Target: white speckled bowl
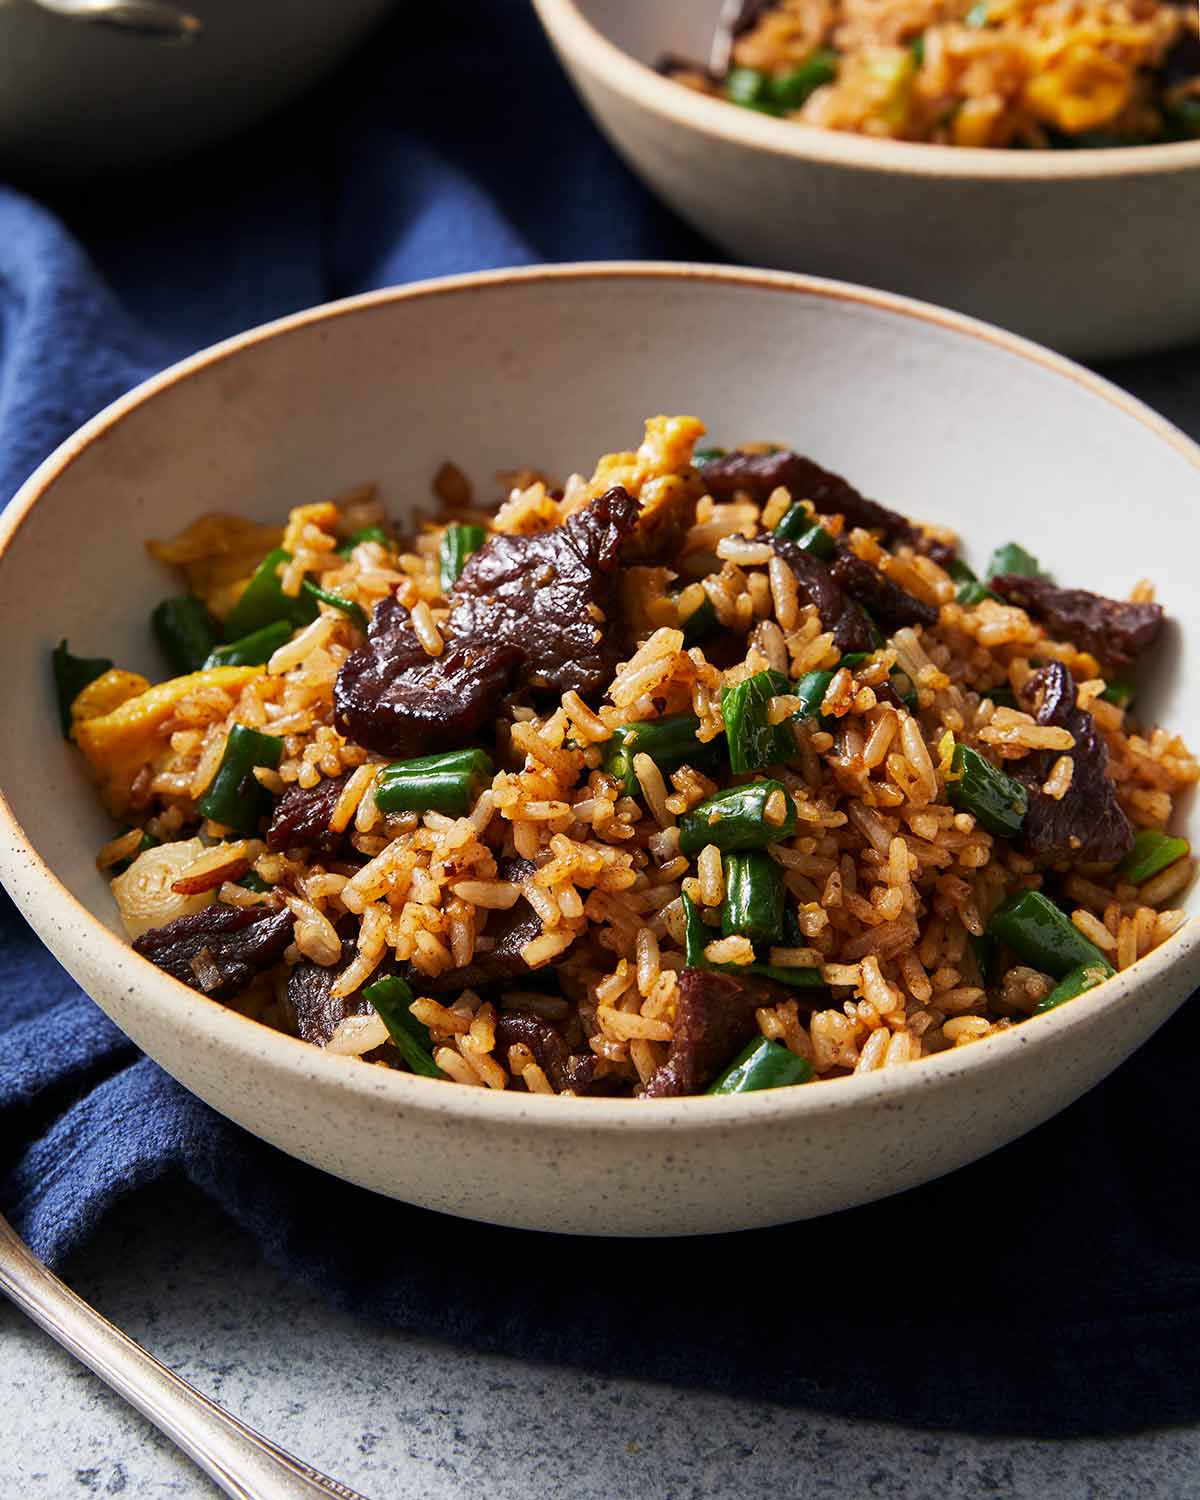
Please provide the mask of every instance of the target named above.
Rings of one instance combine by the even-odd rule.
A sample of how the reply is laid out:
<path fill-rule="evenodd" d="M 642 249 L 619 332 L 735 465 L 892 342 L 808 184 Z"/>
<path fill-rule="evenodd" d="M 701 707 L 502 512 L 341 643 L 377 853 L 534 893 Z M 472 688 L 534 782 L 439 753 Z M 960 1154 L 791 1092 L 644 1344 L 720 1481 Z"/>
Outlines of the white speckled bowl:
<path fill-rule="evenodd" d="M 1081 357 L 1100 358 L 1152 350 L 1200 337 L 1200 298 L 1195 295 L 1195 247 L 1200 241 L 1200 141 L 1100 150 L 1011 151 L 897 142 L 797 125 L 698 94 L 653 72 L 653 64 L 665 53 L 706 59 L 722 0 L 534 0 L 540 19 L 582 98 L 611 142 L 656 193 L 724 249 L 745 262 L 859 281 L 955 307 Z"/>
<path fill-rule="evenodd" d="M 974 557 L 1014 536 L 1032 547 L 1066 579 L 1123 594 L 1139 575 L 1154 574 L 1174 623 L 1140 694 L 1146 708 L 1200 742 L 1200 700 L 1185 691 L 1200 652 L 1200 597 L 1192 578 L 1200 525 L 1200 451 L 1145 408 L 1084 371 L 1007 335 L 935 309 L 838 284 L 718 268 L 608 265 L 483 274 L 386 291 L 299 315 L 229 341 L 160 375 L 101 413 L 41 466 L 0 519 L 0 668 L 8 711 L 0 717 L 0 877 L 51 949 L 117 1023 L 186 1086 L 255 1133 L 332 1173 L 437 1210 L 516 1225 L 588 1233 L 670 1234 L 745 1228 L 826 1213 L 907 1188 L 973 1160 L 1048 1118 L 1108 1073 L 1173 1011 L 1200 979 L 1200 925 L 1195 922 L 1097 993 L 989 1040 L 894 1071 L 742 1097 L 650 1102 L 563 1099 L 462 1088 L 336 1058 L 242 1018 L 159 972 L 125 945 L 93 854 L 113 830 L 95 802 L 79 756 L 60 739 L 50 690 L 48 652 L 64 633 L 77 650 L 161 674 L 145 621 L 165 582 L 139 545 L 217 507 L 265 519 L 370 478 L 397 510 L 425 496 L 435 467 L 451 454 L 475 477 L 530 461 L 564 473 L 606 450 L 635 443 L 647 412 L 698 411 L 719 441 L 755 434 L 788 439 L 900 509 L 960 527 Z"/>

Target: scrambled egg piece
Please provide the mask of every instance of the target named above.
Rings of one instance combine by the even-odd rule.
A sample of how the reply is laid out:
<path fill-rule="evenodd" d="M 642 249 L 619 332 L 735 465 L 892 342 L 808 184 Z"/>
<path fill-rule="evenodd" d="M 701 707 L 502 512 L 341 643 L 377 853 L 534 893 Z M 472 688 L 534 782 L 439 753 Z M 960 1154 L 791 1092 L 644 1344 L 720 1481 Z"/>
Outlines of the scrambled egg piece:
<path fill-rule="evenodd" d="M 137 673 L 114 668 L 105 672 L 81 690 L 70 705 L 72 729 L 80 722 L 105 716 L 130 699 L 140 695 L 150 688 L 149 680 Z"/>
<path fill-rule="evenodd" d="M 602 456 L 587 488 L 589 498 L 599 495 L 615 485 L 622 485 L 642 506 L 637 528 L 624 544 L 622 555 L 626 562 L 650 561 L 673 550 L 692 522 L 695 503 L 703 492 L 702 482 L 690 470 L 693 447 L 707 429 L 696 417 L 659 415 L 646 420 L 644 439 L 636 453 L 622 452 Z"/>
<path fill-rule="evenodd" d="M 208 608 L 220 619 L 224 619 L 240 596 L 248 580 L 267 553 L 281 544 L 282 530 L 274 526 L 263 526 L 239 517 L 218 513 L 209 513 L 200 517 L 171 541 L 149 540 L 146 548 L 156 560 L 178 568 L 185 578 L 189 591 L 203 599 Z"/>
<path fill-rule="evenodd" d="M 325 501 L 293 508 L 289 513 L 289 519 L 280 544 L 284 549 L 293 554 L 299 549 L 306 525 L 312 524 L 331 534 L 335 534 L 339 516 L 338 507 L 333 502 Z"/>
<path fill-rule="evenodd" d="M 131 785 L 142 767 L 153 762 L 165 746 L 165 729 L 183 699 L 206 689 L 218 688 L 235 695 L 245 684 L 266 671 L 262 666 L 219 666 L 165 681 L 127 698 L 108 711 L 86 718 L 74 713 L 79 699 L 72 705 L 73 719 L 72 735 L 97 775 L 106 804 L 118 813 L 128 807 Z M 105 673 L 105 678 L 117 675 L 133 678 L 135 674 Z M 90 690 L 86 688 L 79 698 L 85 697 Z"/>

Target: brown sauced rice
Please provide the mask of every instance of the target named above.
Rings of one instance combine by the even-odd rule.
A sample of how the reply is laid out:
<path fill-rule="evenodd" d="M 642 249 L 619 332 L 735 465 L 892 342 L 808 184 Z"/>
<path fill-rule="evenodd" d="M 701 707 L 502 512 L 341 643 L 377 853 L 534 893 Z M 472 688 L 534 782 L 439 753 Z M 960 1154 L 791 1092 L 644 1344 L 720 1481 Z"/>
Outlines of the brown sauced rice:
<path fill-rule="evenodd" d="M 690 496 L 695 508 L 671 567 L 624 565 L 618 593 L 623 655 L 604 694 L 508 707 L 490 743 L 497 769 L 463 815 L 380 812 L 373 796 L 383 757 L 349 741 L 333 726 L 334 679 L 364 637 L 351 617 L 327 605 L 262 667 L 204 673 L 153 688 L 136 674 L 108 671 L 75 700 L 75 728 L 112 814 L 132 826 L 100 851 L 102 869 L 134 861 L 113 885 L 132 937 L 217 901 L 235 907 L 288 906 L 295 923 L 287 953 L 229 1003 L 271 1026 L 295 1031 L 286 988 L 295 964 L 336 965 L 348 923 L 354 930 L 353 958 L 332 987 L 333 998 L 354 996 L 385 968 L 407 974 L 437 1068 L 462 1085 L 556 1093 L 547 1066 L 524 1041 L 501 1047 L 496 1028 L 507 1010 L 544 1018 L 590 1057 L 606 1092 L 635 1095 L 670 1055 L 685 956 L 685 897 L 712 923 L 727 897 L 727 857 L 712 843 L 690 858 L 680 851 L 679 819 L 720 787 L 757 777 L 714 776 L 690 764 L 665 774 L 647 754 L 633 756 L 636 796 L 605 771 L 605 745 L 619 726 L 692 710 L 699 747 L 723 737 L 722 690 L 770 667 L 790 678 L 832 670 L 819 718 L 793 719 L 799 700 L 785 690 L 770 701 L 769 722 L 793 726 L 795 755 L 766 773 L 783 783 L 796 815 L 795 833 L 768 846 L 783 879 L 792 929 L 767 952 L 712 925 L 704 957 L 735 968 L 752 961 L 819 974 L 825 987 L 782 990 L 756 1012 L 759 1032 L 809 1062 L 818 1080 L 895 1066 L 1002 1031 L 1029 1016 L 1056 981 L 1009 953 L 985 983 L 975 945 L 995 907 L 1016 890 L 1043 886 L 1044 870 L 948 800 L 951 749 L 958 742 L 1013 770 L 1034 751 L 1057 752 L 1043 793 L 1069 796 L 1072 736 L 1011 705 L 1039 662 L 1064 662 L 1107 747 L 1118 800 L 1134 829 L 1166 829 L 1178 795 L 1200 777 L 1200 767 L 1178 737 L 1107 701 L 1100 662 L 1004 600 L 958 603 L 955 580 L 931 557 L 809 508 L 852 553 L 937 610 L 937 625 L 899 628 L 865 660 L 843 668 L 833 634 L 764 538 L 804 493 L 714 501 L 691 457 L 704 426 L 692 417 L 652 418 L 640 449 L 603 458 L 590 478 L 574 473 L 560 488 L 533 470 L 509 476 L 499 509 L 476 506 L 465 476 L 449 464 L 438 473 L 436 510 L 403 545 L 367 538 L 342 555 L 343 540 L 388 520 L 370 489 L 293 511 L 285 532 L 215 515 L 150 548 L 221 618 L 267 550 L 283 541 L 291 555 L 280 581 L 294 595 L 306 577 L 368 613 L 395 594 L 431 658 L 444 650 L 448 605 L 439 580 L 439 553 L 448 521 L 515 536 L 543 532 L 618 483 L 647 510 L 665 496 Z M 329 825 L 348 834 L 337 856 L 270 850 L 259 835 L 229 840 L 197 810 L 236 724 L 282 739 L 279 767 L 255 773 L 272 796 L 346 774 Z M 1058 870 L 1054 890 L 1076 929 L 1120 971 L 1175 933 L 1194 861 L 1185 856 L 1137 887 L 1103 866 Z M 491 951 L 490 925 L 524 901 L 541 921 L 521 952 L 530 977 L 463 991 L 434 982 Z M 348 1013 L 327 1039 L 328 1050 L 402 1067 L 380 1017 Z M 712 640 L 686 646 L 679 616 L 703 594 L 720 625 Z M 166 709 L 132 716 L 119 737 L 80 729 L 154 693 Z M 897 670 L 915 689 L 915 707 L 882 691 Z M 500 867 L 513 858 L 532 862 L 532 874 L 509 881 Z M 791 812 L 781 794 L 763 815 L 780 827 Z M 143 832 L 159 844 L 138 855 Z"/>

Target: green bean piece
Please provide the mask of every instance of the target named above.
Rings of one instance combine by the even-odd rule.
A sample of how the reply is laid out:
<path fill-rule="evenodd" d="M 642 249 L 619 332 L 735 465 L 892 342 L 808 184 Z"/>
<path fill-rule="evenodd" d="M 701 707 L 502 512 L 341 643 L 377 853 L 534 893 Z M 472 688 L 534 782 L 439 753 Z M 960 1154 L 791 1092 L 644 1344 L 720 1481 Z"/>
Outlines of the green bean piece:
<path fill-rule="evenodd" d="M 735 1059 L 705 1091 L 709 1094 L 735 1094 L 807 1083 L 813 1076 L 812 1065 L 805 1059 L 797 1056 L 781 1043 L 764 1037 L 758 1037 L 748 1044 Z"/>
<path fill-rule="evenodd" d="M 698 644 L 714 635 L 719 627 L 719 620 L 711 598 L 705 593 L 701 601 L 686 618 L 680 618 L 679 627 L 683 632 L 685 649 Z"/>
<path fill-rule="evenodd" d="M 363 988 L 363 996 L 371 1005 L 384 1023 L 393 1042 L 412 1072 L 437 1080 L 444 1076 L 433 1060 L 432 1045 L 427 1029 L 410 1012 L 415 996 L 406 981 L 394 975 L 377 980 Z"/>
<path fill-rule="evenodd" d="M 705 924 L 699 909 L 685 892 L 681 897 L 685 921 L 685 957 L 688 968 L 708 969 L 736 976 L 752 975 L 794 988 L 804 989 L 823 988 L 824 982 L 818 969 L 797 967 L 789 968 L 778 967 L 756 961 L 747 965 L 714 965 L 705 958 L 704 948 L 717 934 Z M 785 911 L 784 925 L 786 930 L 788 915 Z"/>
<path fill-rule="evenodd" d="M 679 824 L 679 849 L 687 858 L 694 858 L 708 843 L 727 853 L 759 848 L 794 835 L 797 821 L 795 803 L 783 784 L 775 780 L 765 779 L 721 790 L 697 805 L 682 817 Z M 782 822 L 769 821 L 767 814 L 768 802 L 772 813 L 778 814 L 781 798 L 783 809 Z"/>
<path fill-rule="evenodd" d="M 208 664 L 207 659 L 220 637 L 218 626 L 202 600 L 190 594 L 163 600 L 151 613 L 152 629 L 175 675 L 186 675 L 197 671 Z"/>
<path fill-rule="evenodd" d="M 317 602 L 304 588 L 295 596 L 285 595 L 280 585 L 279 568 L 291 560 L 291 555 L 284 548 L 276 548 L 266 555 L 252 576 L 225 622 L 225 637 L 227 642 L 237 641 L 278 620 L 289 620 L 295 627 L 311 623 L 318 613 Z"/>
<path fill-rule="evenodd" d="M 484 784 L 490 782 L 494 772 L 492 761 L 484 751 L 478 748 L 443 753 L 392 763 L 380 772 L 376 782 L 375 801 L 377 808 L 386 813 L 435 811 L 451 816 L 463 816 L 470 810 Z"/>
<path fill-rule="evenodd" d="M 727 449 L 716 446 L 710 446 L 695 449 L 693 455 L 693 464 L 698 467 L 702 467 L 708 463 L 726 456 Z"/>
<path fill-rule="evenodd" d="M 1128 707 L 1134 696 L 1134 684 L 1128 679 L 1120 677 L 1113 677 L 1107 681 L 1105 691 L 1100 695 L 1103 700 L 1123 709 Z"/>
<path fill-rule="evenodd" d="M 700 742 L 696 736 L 700 720 L 690 712 L 653 720 L 639 721 L 619 726 L 603 745 L 604 769 L 616 778 L 627 795 L 637 796 L 641 789 L 633 766 L 634 756 L 646 753 L 665 776 L 687 764 L 698 770 L 713 769 L 720 761 L 720 741 Z"/>
<path fill-rule="evenodd" d="M 337 550 L 339 556 L 349 560 L 356 546 L 366 542 L 375 542 L 389 549 L 394 545 L 392 539 L 380 526 L 368 526 L 352 534 Z"/>
<path fill-rule="evenodd" d="M 1000 837 L 1013 838 L 1020 832 L 1028 805 L 1028 790 L 1024 785 L 993 766 L 978 752 L 956 742 L 951 761 L 951 771 L 947 781 L 947 792 L 950 803 L 959 810 L 971 814 L 989 832 Z"/>
<path fill-rule="evenodd" d="M 835 539 L 826 528 L 812 521 L 809 508 L 796 502 L 784 515 L 771 533 L 778 538 L 795 542 L 800 549 L 826 561 L 832 558 L 836 550 Z"/>
<path fill-rule="evenodd" d="M 975 958 L 983 985 L 988 983 L 998 946 L 996 938 L 986 931 L 982 935 L 968 934 L 968 942 Z"/>
<path fill-rule="evenodd" d="M 1200 99 L 1190 97 L 1175 101 L 1164 108 L 1164 113 L 1171 128 L 1170 134 L 1174 138 L 1190 139 L 1200 134 Z"/>
<path fill-rule="evenodd" d="M 985 576 L 989 579 L 1007 574 L 1012 574 L 1028 577 L 1046 577 L 1037 559 L 1016 543 L 1008 543 L 996 549 L 989 560 Z"/>
<path fill-rule="evenodd" d="M 274 652 L 291 640 L 294 628 L 289 620 L 277 620 L 238 640 L 215 647 L 204 661 L 203 667 L 260 665 L 267 663 Z"/>
<path fill-rule="evenodd" d="M 1187 839 L 1169 835 L 1154 829 L 1140 829 L 1135 837 L 1133 848 L 1117 868 L 1117 875 L 1131 884 L 1139 885 L 1162 872 L 1190 853 L 1190 845 Z"/>
<path fill-rule="evenodd" d="M 1077 997 L 1102 983 L 1114 973 L 1113 969 L 1106 963 L 1083 965 L 1071 970 L 1034 1008 L 1033 1015 L 1044 1014 L 1066 1001 Z"/>
<path fill-rule="evenodd" d="M 734 67 L 727 76 L 725 86 L 726 97 L 736 104 L 770 114 L 779 114 L 779 109 L 770 96 L 770 78 L 768 74 L 756 69 L 744 67 Z"/>
<path fill-rule="evenodd" d="M 483 547 L 487 539 L 486 529 L 481 525 L 456 523 L 447 526 L 442 539 L 439 556 L 440 574 L 440 586 L 444 595 L 448 595 L 461 573 L 468 558 Z"/>
<path fill-rule="evenodd" d="M 784 74 L 769 78 L 768 91 L 769 98 L 784 111 L 798 110 L 813 92 L 836 77 L 839 60 L 838 53 L 818 47 L 797 67 Z"/>
<path fill-rule="evenodd" d="M 122 874 L 128 870 L 139 855 L 149 849 L 159 845 L 161 841 L 155 838 L 143 829 L 142 837 L 134 855 L 125 858 L 110 866 L 108 873 L 110 877 Z M 133 831 L 130 829 L 126 829 L 122 832 Z"/>
<path fill-rule="evenodd" d="M 88 659 L 74 656 L 69 652 L 67 640 L 63 639 L 52 653 L 52 665 L 63 737 L 69 736 L 71 725 L 71 705 L 80 692 L 92 682 L 112 668 L 113 662 L 109 659 Z"/>
<path fill-rule="evenodd" d="M 239 879 L 236 884 L 254 893 L 265 893 L 274 888 L 261 878 L 255 871 L 251 870 Z"/>
<path fill-rule="evenodd" d="M 774 725 L 767 722 L 770 698 L 793 691 L 786 678 L 780 673 L 767 670 L 755 674 L 732 687 L 724 688 L 722 695 L 722 707 L 730 765 L 736 774 L 795 759 L 795 741 L 788 722 Z"/>
<path fill-rule="evenodd" d="M 1024 890 L 1007 899 L 993 914 L 986 931 L 1003 942 L 1028 963 L 1057 979 L 1063 979 L 1074 967 L 1098 965 L 1108 967 L 1108 961 L 1100 950 L 1083 936 L 1063 912 L 1039 891 Z"/>
<path fill-rule="evenodd" d="M 724 861 L 725 897 L 721 910 L 723 936 L 741 935 L 753 943 L 780 944 L 783 934 L 785 891 L 782 869 L 764 850 L 756 849 L 726 855 Z"/>
<path fill-rule="evenodd" d="M 699 908 L 685 892 L 681 896 L 685 920 L 685 955 L 686 965 L 691 968 L 710 968 L 704 954 L 705 945 L 711 940 L 710 930 L 704 922 Z"/>
<path fill-rule="evenodd" d="M 256 833 L 260 820 L 271 813 L 271 796 L 253 775 L 255 767 L 277 768 L 283 755 L 283 740 L 277 736 L 266 735 L 242 725 L 235 724 L 229 733 L 223 757 L 209 786 L 197 803 L 199 810 L 205 818 L 245 835 Z"/>
<path fill-rule="evenodd" d="M 302 584 L 302 592 L 315 600 L 326 604 L 347 616 L 356 627 L 365 634 L 368 630 L 369 622 L 366 612 L 357 602 L 348 599 L 334 592 L 323 589 L 311 579 L 305 578 Z"/>

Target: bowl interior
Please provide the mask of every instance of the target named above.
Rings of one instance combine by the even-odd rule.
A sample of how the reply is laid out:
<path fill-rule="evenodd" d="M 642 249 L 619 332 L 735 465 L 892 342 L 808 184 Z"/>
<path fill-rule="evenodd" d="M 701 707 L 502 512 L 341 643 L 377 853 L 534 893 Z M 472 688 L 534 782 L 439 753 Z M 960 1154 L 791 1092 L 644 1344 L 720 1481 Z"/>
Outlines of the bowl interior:
<path fill-rule="evenodd" d="M 147 629 L 150 608 L 179 585 L 144 552 L 144 538 L 170 535 L 207 509 L 267 519 L 370 479 L 401 516 L 426 504 L 432 472 L 450 457 L 489 495 L 495 469 L 531 463 L 560 475 L 590 467 L 599 453 L 637 445 L 643 417 L 662 411 L 696 412 L 719 443 L 762 437 L 796 446 L 901 511 L 956 526 L 977 565 L 995 544 L 1015 538 L 1036 553 L 1060 581 L 1123 596 L 1141 576 L 1155 579 L 1172 624 L 1139 681 L 1142 711 L 1200 743 L 1200 702 L 1185 690 L 1200 657 L 1200 596 L 1192 576 L 1200 532 L 1200 455 L 1184 439 L 1083 372 L 1004 335 L 880 295 L 796 278 L 704 269 L 607 267 L 509 273 L 376 295 L 308 316 L 195 361 L 87 428 L 67 457 L 50 461 L 0 527 L 0 657 L 8 709 L 0 718 L 0 783 L 16 817 L 56 875 L 109 928 L 118 927 L 109 892 L 92 859 L 114 828 L 95 802 L 80 756 L 60 739 L 50 683 L 49 651 L 64 636 L 78 654 L 106 656 L 158 679 L 168 674 Z"/>
<path fill-rule="evenodd" d="M 615 45 L 640 61 L 652 67 L 664 53 L 703 62 L 707 59 L 722 5 L 721 0 L 694 0 L 688 5 L 671 4 L 669 0 L 638 0 L 637 4 L 624 0 L 576 0 L 579 11 L 595 29 Z"/>

